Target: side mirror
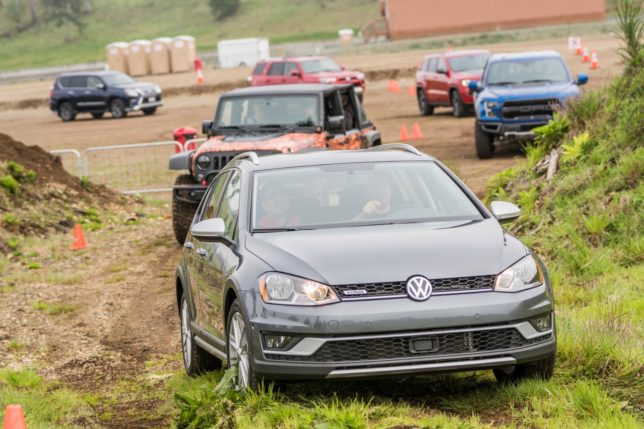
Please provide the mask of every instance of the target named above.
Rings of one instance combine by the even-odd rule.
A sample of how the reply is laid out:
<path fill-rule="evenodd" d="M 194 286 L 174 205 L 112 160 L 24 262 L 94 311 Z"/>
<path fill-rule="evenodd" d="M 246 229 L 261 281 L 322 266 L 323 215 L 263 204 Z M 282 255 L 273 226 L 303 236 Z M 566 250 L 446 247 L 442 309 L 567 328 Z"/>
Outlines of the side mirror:
<path fill-rule="evenodd" d="M 298 70 L 294 69 L 295 70 L 291 70 L 289 74 L 292 77 L 301 77 L 301 73 Z"/>
<path fill-rule="evenodd" d="M 214 241 L 224 236 L 225 232 L 225 224 L 222 218 L 214 218 L 202 221 L 192 226 L 191 231 L 192 236 L 198 240 L 206 242 Z"/>
<path fill-rule="evenodd" d="M 206 120 L 202 122 L 202 134 L 207 135 L 205 136 L 210 136 L 210 131 L 212 130 L 213 122 L 214 121 Z"/>
<path fill-rule="evenodd" d="M 106 90 L 106 85 L 102 83 L 97 83 L 96 86 L 97 89 L 102 90 Z"/>
<path fill-rule="evenodd" d="M 583 85 L 587 83 L 589 78 L 588 79 L 588 75 L 584 73 L 580 73 L 577 77 L 577 85 Z"/>
<path fill-rule="evenodd" d="M 514 204 L 508 202 L 500 201 L 493 201 L 490 205 L 491 212 L 497 220 L 502 223 L 513 221 L 519 217 L 521 212 L 519 207 Z"/>
<path fill-rule="evenodd" d="M 436 73 L 440 74 L 447 75 L 447 71 L 444 69 L 438 69 L 437 68 Z"/>
<path fill-rule="evenodd" d="M 335 133 L 341 133 L 346 131 L 346 128 L 345 117 L 341 115 L 337 115 L 339 116 L 331 116 L 328 118 L 329 130 L 330 132 Z"/>

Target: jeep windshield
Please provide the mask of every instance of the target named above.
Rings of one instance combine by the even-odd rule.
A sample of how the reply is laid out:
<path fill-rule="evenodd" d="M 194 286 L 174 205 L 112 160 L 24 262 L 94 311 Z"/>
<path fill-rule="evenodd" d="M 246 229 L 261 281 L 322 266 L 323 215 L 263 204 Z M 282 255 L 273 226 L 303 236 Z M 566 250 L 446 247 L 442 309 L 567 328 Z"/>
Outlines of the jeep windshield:
<path fill-rule="evenodd" d="M 321 58 L 323 59 L 307 60 L 301 62 L 301 66 L 305 74 L 315 74 L 325 72 L 337 72 L 342 70 L 339 65 L 329 58 Z"/>
<path fill-rule="evenodd" d="M 447 58 L 452 69 L 454 72 L 475 71 L 481 71 L 484 67 L 487 60 L 490 54 L 484 53 L 479 54 L 459 56 Z"/>
<path fill-rule="evenodd" d="M 543 58 L 541 59 L 520 60 L 512 61 L 499 61 L 489 64 L 487 74 L 487 85 L 513 85 L 537 83 L 560 83 L 569 82 L 571 79 L 565 66 L 561 60 L 557 58 Z"/>
<path fill-rule="evenodd" d="M 110 74 L 106 74 L 101 77 L 108 86 L 115 86 L 115 87 L 133 84 L 137 82 L 134 79 L 127 75 L 122 73 L 114 73 Z"/>
<path fill-rule="evenodd" d="M 338 164 L 290 168 L 255 172 L 253 176 L 252 205 L 252 228 L 254 232 L 267 232 L 409 223 L 453 221 L 474 221 L 484 219 L 477 207 L 449 175 L 433 162 L 391 162 Z"/>
<path fill-rule="evenodd" d="M 294 128 L 312 128 L 320 125 L 320 117 L 319 98 L 315 95 L 271 95 L 269 96 L 254 96 L 222 98 L 220 102 L 215 123 L 215 127 L 219 129 L 247 129 L 260 130 L 264 129 L 273 130 L 283 128 L 287 129 Z"/>

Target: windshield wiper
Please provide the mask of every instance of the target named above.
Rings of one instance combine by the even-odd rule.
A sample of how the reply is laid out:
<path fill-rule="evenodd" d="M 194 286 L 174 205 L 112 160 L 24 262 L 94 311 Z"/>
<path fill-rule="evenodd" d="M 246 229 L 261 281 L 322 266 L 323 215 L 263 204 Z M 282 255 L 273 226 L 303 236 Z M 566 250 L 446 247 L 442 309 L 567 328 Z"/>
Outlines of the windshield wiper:
<path fill-rule="evenodd" d="M 287 127 L 283 124 L 263 124 L 256 127 L 261 128 L 285 128 Z"/>
<path fill-rule="evenodd" d="M 312 120 L 303 120 L 305 121 L 300 121 L 295 123 L 294 125 L 298 127 L 302 127 L 309 126 L 311 127 L 316 125 L 315 124 Z"/>
<path fill-rule="evenodd" d="M 528 80 L 521 82 L 524 83 L 541 83 L 543 82 L 552 83 L 553 81 L 549 79 L 535 79 L 533 80 Z"/>
<path fill-rule="evenodd" d="M 512 85 L 517 84 L 520 82 L 511 81 L 513 82 L 507 81 L 509 82 L 498 82 L 490 83 L 489 85 L 497 86 L 506 85 Z"/>
<path fill-rule="evenodd" d="M 267 228 L 253 229 L 254 234 L 255 233 L 260 233 L 279 232 L 288 232 L 306 230 L 311 230 L 311 228 L 288 227 L 284 227 L 282 228 Z"/>

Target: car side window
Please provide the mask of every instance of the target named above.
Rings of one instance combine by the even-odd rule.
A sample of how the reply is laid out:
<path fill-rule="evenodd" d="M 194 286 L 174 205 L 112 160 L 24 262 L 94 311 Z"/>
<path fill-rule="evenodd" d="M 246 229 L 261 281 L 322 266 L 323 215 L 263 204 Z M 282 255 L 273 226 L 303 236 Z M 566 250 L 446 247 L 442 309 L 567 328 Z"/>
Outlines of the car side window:
<path fill-rule="evenodd" d="M 292 71 L 296 71 L 299 72 L 299 70 L 297 64 L 293 62 L 286 62 L 288 63 L 284 63 L 284 70 L 283 74 L 287 76 L 289 76 Z"/>
<path fill-rule="evenodd" d="M 221 174 L 215 178 L 215 183 L 211 186 L 213 186 L 212 192 L 210 194 L 209 200 L 204 207 L 200 220 L 205 220 L 215 218 L 219 205 L 224 186 L 230 173 L 226 172 Z"/>
<path fill-rule="evenodd" d="M 225 225 L 225 236 L 232 240 L 236 236 L 235 231 L 239 211 L 241 174 L 235 169 L 231 174 L 222 198 L 217 216 L 223 220 Z"/>
<path fill-rule="evenodd" d="M 421 67 L 421 71 L 427 72 L 428 70 L 429 72 L 429 64 L 431 59 L 425 59 L 422 64 Z"/>
<path fill-rule="evenodd" d="M 267 63 L 261 62 L 259 63 L 257 63 L 252 73 L 254 75 L 258 75 L 262 74 L 265 68 L 266 64 Z"/>
<path fill-rule="evenodd" d="M 431 72 L 435 72 L 436 70 L 437 59 L 436 58 L 432 58 L 429 60 L 428 67 L 428 71 Z"/>
<path fill-rule="evenodd" d="M 437 60 L 436 67 L 436 71 L 439 73 L 445 73 L 447 69 L 445 61 L 443 58 L 438 58 Z"/>
<path fill-rule="evenodd" d="M 97 77 L 93 76 L 89 76 L 87 79 L 86 86 L 87 84 L 87 88 L 95 89 L 99 86 L 97 85 L 102 85 L 102 81 Z"/>
<path fill-rule="evenodd" d="M 87 77 L 85 76 L 73 76 L 71 78 L 68 86 L 72 88 L 84 88 L 86 87 Z"/>
<path fill-rule="evenodd" d="M 272 64 L 269 70 L 268 75 L 283 75 L 284 69 L 284 63 L 282 62 L 278 62 Z"/>

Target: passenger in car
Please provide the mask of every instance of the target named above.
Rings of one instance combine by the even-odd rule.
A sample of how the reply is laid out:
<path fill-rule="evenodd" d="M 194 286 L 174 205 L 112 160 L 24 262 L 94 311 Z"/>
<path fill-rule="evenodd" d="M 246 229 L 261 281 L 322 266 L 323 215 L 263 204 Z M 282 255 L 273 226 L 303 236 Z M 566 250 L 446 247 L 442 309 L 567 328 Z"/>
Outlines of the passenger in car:
<path fill-rule="evenodd" d="M 297 225 L 299 222 L 299 216 L 290 214 L 290 204 L 288 192 L 284 186 L 278 183 L 267 183 L 262 190 L 262 195 L 260 205 L 263 210 L 263 214 L 257 223 L 257 227 L 263 229 L 277 228 Z"/>

